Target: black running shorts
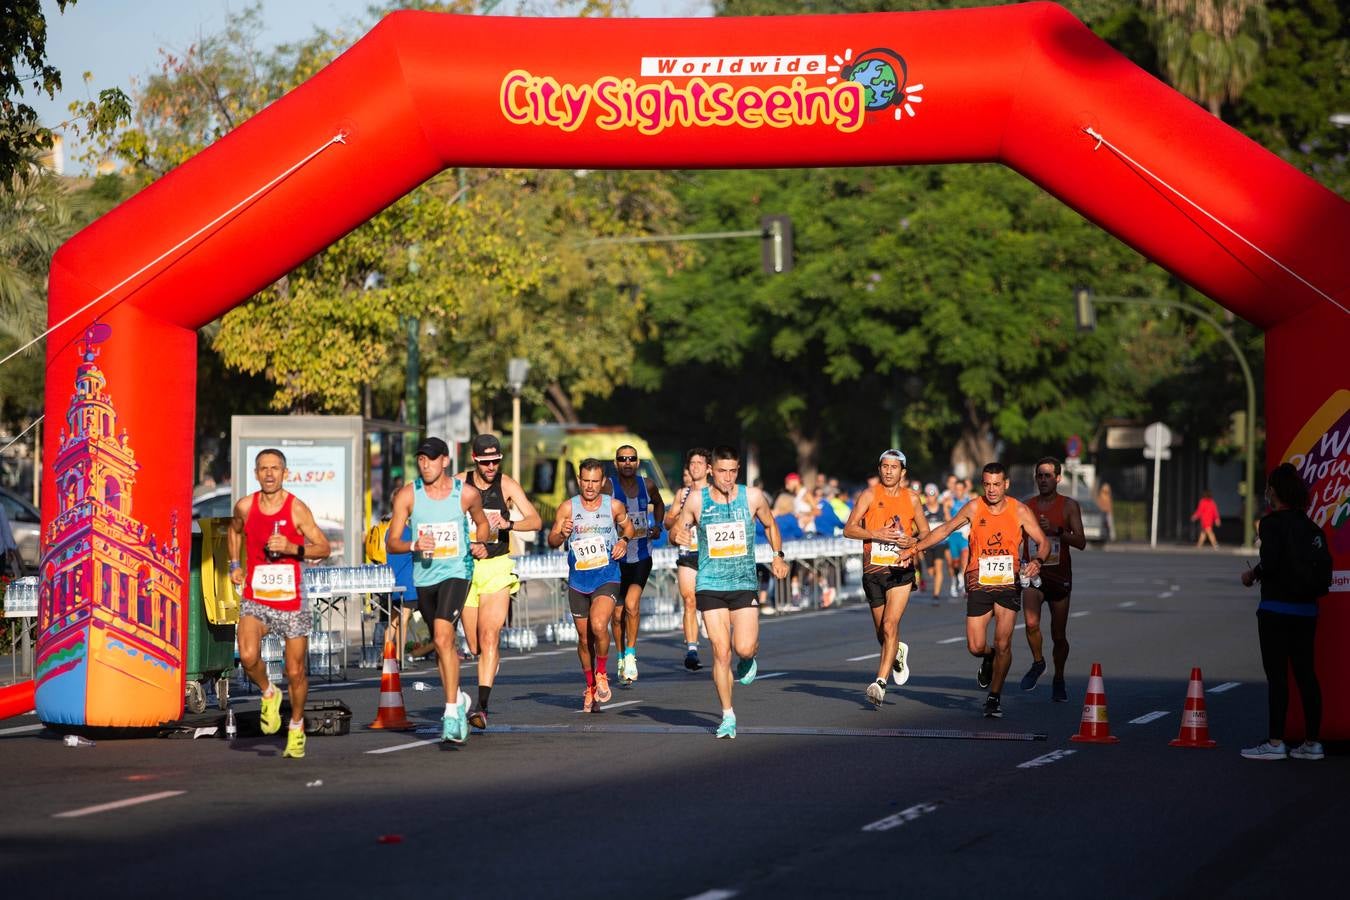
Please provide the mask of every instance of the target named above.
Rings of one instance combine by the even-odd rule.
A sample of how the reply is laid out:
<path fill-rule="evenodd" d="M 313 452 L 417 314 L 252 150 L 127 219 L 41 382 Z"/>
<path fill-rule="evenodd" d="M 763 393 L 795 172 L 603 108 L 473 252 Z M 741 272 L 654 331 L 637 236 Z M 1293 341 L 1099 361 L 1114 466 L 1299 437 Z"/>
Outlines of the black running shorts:
<path fill-rule="evenodd" d="M 652 558 L 647 559 L 632 563 L 620 562 L 620 595 L 626 595 L 628 588 L 634 584 L 645 589 L 653 564 Z"/>
<path fill-rule="evenodd" d="M 1015 612 L 1020 611 L 1022 606 L 1020 590 L 1016 588 L 995 591 L 985 590 L 967 591 L 967 617 L 978 617 L 991 613 L 995 604 Z"/>
<path fill-rule="evenodd" d="M 434 585 L 417 587 L 417 602 L 419 611 L 430 629 L 435 619 L 444 619 L 453 623 L 459 620 L 468 594 L 470 583 L 469 579 L 449 578 Z"/>
<path fill-rule="evenodd" d="M 862 580 L 863 592 L 871 608 L 885 606 L 887 592 L 892 589 L 914 584 L 915 571 L 913 567 L 900 568 L 890 567 L 883 570 L 863 573 Z"/>
<path fill-rule="evenodd" d="M 590 593 L 584 593 L 569 586 L 568 591 L 569 610 L 576 618 L 589 618 L 592 600 L 599 597 L 607 597 L 613 600 L 617 597 L 620 589 L 619 583 L 610 581 L 603 584 Z"/>
<path fill-rule="evenodd" d="M 732 611 L 758 607 L 758 592 L 753 590 L 705 590 L 696 592 L 696 606 L 699 611 L 705 611 L 724 609 Z"/>

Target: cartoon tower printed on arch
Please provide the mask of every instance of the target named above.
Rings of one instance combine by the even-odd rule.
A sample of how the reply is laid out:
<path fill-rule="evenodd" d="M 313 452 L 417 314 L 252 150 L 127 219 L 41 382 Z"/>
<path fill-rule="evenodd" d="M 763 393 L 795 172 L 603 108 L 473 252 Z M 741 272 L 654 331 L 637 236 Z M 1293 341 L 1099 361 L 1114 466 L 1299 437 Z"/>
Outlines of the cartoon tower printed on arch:
<path fill-rule="evenodd" d="M 51 475 L 56 485 L 57 511 L 44 536 L 38 621 L 41 650 L 35 664 L 38 709 L 44 721 L 65 724 L 144 722 L 147 714 L 164 722 L 181 715 L 183 648 L 180 605 L 183 594 L 177 513 L 170 516 L 168 541 L 162 542 L 133 515 L 133 493 L 139 468 L 125 428 L 118 434 L 118 418 L 105 376 L 95 362 L 112 329 L 98 323 L 87 330 L 79 346 L 81 359 Z"/>

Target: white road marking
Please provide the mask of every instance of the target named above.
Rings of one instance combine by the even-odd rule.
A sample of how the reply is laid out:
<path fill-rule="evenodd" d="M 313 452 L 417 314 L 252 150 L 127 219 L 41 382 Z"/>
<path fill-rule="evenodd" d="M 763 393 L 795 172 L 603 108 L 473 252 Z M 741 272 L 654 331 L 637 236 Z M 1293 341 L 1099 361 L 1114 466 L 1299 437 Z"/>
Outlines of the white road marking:
<path fill-rule="evenodd" d="M 1025 623 L 1023 622 L 1024 623 L 1019 623 L 1015 626 L 1015 630 L 1025 629 Z"/>
<path fill-rule="evenodd" d="M 858 656 L 845 659 L 849 662 L 854 662 L 877 658 L 881 655 L 879 651 L 877 652 L 861 656 Z"/>
<path fill-rule="evenodd" d="M 53 814 L 53 818 L 73 818 L 85 816 L 155 801 L 184 794 L 184 790 L 170 790 L 126 799 Z"/>
<path fill-rule="evenodd" d="M 775 672 L 771 673 L 757 675 L 756 680 L 761 680 L 765 679 L 785 676 L 789 674 L 788 672 Z"/>
<path fill-rule="evenodd" d="M 898 827 L 914 820 L 927 813 L 936 812 L 937 805 L 929 803 L 919 803 L 895 814 L 863 826 L 862 831 L 883 832 Z"/>
<path fill-rule="evenodd" d="M 1136 601 L 1125 601 L 1118 604 L 1119 608 L 1128 608 L 1132 607 L 1136 605 Z"/>
<path fill-rule="evenodd" d="M 721 889 L 712 889 L 686 899 L 688 900 L 728 900 L 733 897 L 737 896 L 738 892 L 733 890 Z"/>
<path fill-rule="evenodd" d="M 1165 599 L 1170 598 L 1174 593 L 1173 589 L 1159 593 L 1158 596 L 1161 599 Z"/>
<path fill-rule="evenodd" d="M 966 640 L 965 636 L 956 637 L 942 640 L 936 642 L 941 645 L 957 643 L 958 642 L 962 642 Z"/>
<path fill-rule="evenodd" d="M 642 702 L 642 700 L 631 700 L 627 701 L 613 702 L 606 704 L 597 706 L 597 709 L 604 711 Z M 584 710 L 576 710 L 575 712 L 580 713 L 584 712 Z"/>
<path fill-rule="evenodd" d="M 1240 686 L 1240 682 L 1225 682 L 1207 690 L 1207 693 L 1223 693 Z"/>
<path fill-rule="evenodd" d="M 1075 611 L 1070 613 L 1070 618 L 1077 618 L 1086 616 L 1090 614 L 1090 611 L 1081 610 L 1079 611 Z"/>
<path fill-rule="evenodd" d="M 367 751 L 365 752 L 371 755 L 389 753 L 437 743 L 440 743 L 439 739 L 425 740 Z"/>
<path fill-rule="evenodd" d="M 1165 716 L 1168 715 L 1168 711 L 1153 711 L 1128 721 L 1132 724 L 1138 725 L 1147 724 Z"/>
<path fill-rule="evenodd" d="M 1023 769 L 1037 768 L 1048 765 L 1075 753 L 1076 751 L 1072 749 L 1059 749 L 1019 764 L 1016 768 Z"/>
<path fill-rule="evenodd" d="M 12 734 L 17 734 L 33 732 L 42 730 L 45 726 L 40 723 L 35 725 L 29 725 L 4 729 L 0 729 L 0 736 Z"/>

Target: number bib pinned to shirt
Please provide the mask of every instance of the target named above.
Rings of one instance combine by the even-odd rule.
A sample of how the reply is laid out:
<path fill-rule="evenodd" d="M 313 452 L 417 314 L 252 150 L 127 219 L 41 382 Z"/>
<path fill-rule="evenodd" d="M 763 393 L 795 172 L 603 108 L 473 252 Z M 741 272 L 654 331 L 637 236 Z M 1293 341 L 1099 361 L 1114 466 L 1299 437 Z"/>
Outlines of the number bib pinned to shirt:
<path fill-rule="evenodd" d="M 721 559 L 746 555 L 748 551 L 745 522 L 737 521 L 715 524 L 706 526 L 708 541 L 708 556 L 712 559 Z"/>
<path fill-rule="evenodd" d="M 570 547 L 575 559 L 575 567 L 577 571 L 588 571 L 604 567 L 609 561 L 609 549 L 606 539 L 600 535 L 574 535 L 571 540 Z"/>
<path fill-rule="evenodd" d="M 459 522 L 447 522 L 445 523 L 428 523 L 419 525 L 418 530 L 419 539 L 424 535 L 431 535 L 436 547 L 432 550 L 432 559 L 452 559 L 460 556 L 461 536 Z"/>
<path fill-rule="evenodd" d="M 646 537 L 649 531 L 649 525 L 646 511 L 631 513 L 631 519 L 634 530 L 634 540 Z"/>
<path fill-rule="evenodd" d="M 290 564 L 263 564 L 253 568 L 250 580 L 252 595 L 255 600 L 265 603 L 280 603 L 292 601 L 297 597 L 295 572 L 297 568 Z"/>
<path fill-rule="evenodd" d="M 979 558 L 978 577 L 979 585 L 992 587 L 1009 586 L 1014 583 L 1014 560 L 1012 555 L 992 555 Z"/>
<path fill-rule="evenodd" d="M 870 556 L 870 564 L 880 566 L 898 566 L 900 562 L 899 547 L 893 543 L 873 541 L 871 545 Z"/>

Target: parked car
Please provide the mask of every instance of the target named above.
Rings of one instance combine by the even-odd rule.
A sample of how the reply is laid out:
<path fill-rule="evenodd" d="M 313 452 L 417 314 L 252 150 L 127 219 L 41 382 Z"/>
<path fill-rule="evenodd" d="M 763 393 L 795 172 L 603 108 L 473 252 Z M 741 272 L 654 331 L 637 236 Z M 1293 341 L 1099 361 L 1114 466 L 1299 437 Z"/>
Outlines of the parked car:
<path fill-rule="evenodd" d="M 24 569 L 30 572 L 37 571 L 40 553 L 40 513 L 32 504 L 7 489 L 0 488 L 0 501 L 8 518 Z"/>
<path fill-rule="evenodd" d="M 1085 539 L 1091 544 L 1099 548 L 1104 545 L 1109 538 L 1104 512 L 1091 497 L 1084 496 L 1073 498 L 1079 503 Z"/>

